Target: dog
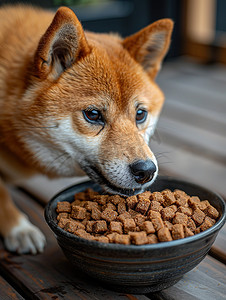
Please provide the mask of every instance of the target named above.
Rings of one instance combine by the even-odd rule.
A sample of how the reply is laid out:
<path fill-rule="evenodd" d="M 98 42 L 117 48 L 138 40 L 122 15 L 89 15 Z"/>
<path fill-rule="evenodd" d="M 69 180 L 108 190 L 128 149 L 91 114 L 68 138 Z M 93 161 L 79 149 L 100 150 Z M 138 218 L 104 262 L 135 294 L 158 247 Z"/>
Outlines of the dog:
<path fill-rule="evenodd" d="M 0 161 L 0 233 L 4 240 L 5 247 L 12 252 L 36 254 L 43 251 L 45 244 L 45 237 L 39 229 L 30 223 L 29 219 L 14 205 L 6 187 L 7 182 L 17 184 L 21 180 L 37 174 L 43 174 L 51 178 L 87 175 L 102 186 L 109 192 L 128 196 L 142 192 L 154 182 L 158 172 L 157 160 L 148 145 L 155 128 L 164 100 L 164 94 L 155 82 L 155 78 L 161 67 L 162 62 L 169 48 L 173 26 L 173 21 L 169 19 L 161 19 L 125 39 L 115 34 L 100 34 L 84 31 L 74 12 L 66 7 L 59 8 L 55 14 L 41 9 L 20 5 L 15 6 L 5 6 L 0 9 Z"/>

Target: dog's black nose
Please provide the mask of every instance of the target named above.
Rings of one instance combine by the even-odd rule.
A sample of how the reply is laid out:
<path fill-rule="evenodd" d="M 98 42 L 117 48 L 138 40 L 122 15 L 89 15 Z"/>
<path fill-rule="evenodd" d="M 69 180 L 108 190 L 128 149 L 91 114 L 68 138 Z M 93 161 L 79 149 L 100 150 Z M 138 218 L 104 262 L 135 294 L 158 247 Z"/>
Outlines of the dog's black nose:
<path fill-rule="evenodd" d="M 156 171 L 156 165 L 150 160 L 138 160 L 130 165 L 131 173 L 133 174 L 136 181 L 137 182 L 141 184 L 143 184 L 149 181 L 153 178 L 154 174 Z"/>

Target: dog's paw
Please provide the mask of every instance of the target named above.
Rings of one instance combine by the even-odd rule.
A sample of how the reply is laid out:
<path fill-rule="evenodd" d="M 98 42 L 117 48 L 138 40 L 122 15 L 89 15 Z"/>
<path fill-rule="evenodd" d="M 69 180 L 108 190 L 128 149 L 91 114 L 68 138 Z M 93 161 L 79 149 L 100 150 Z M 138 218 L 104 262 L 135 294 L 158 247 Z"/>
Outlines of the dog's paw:
<path fill-rule="evenodd" d="M 20 220 L 19 224 L 17 226 L 13 227 L 9 234 L 5 237 L 4 242 L 6 249 L 12 252 L 16 252 L 19 254 L 25 254 L 30 253 L 35 254 L 43 252 L 46 241 L 45 237 L 42 232 L 27 219 L 24 215 Z"/>

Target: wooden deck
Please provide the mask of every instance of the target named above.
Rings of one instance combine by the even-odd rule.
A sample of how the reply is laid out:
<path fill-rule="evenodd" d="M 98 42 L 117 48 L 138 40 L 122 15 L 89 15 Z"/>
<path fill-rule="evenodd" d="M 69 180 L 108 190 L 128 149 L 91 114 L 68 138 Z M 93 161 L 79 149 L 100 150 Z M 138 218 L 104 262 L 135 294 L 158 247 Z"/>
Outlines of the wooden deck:
<path fill-rule="evenodd" d="M 93 299 L 118 299 L 143 300 L 147 299 L 178 300 L 193 300 L 197 299 L 210 300 L 215 299 L 219 300 L 225 299 L 226 283 L 226 226 L 221 230 L 209 254 L 196 268 L 189 272 L 174 286 L 157 293 L 144 295 L 131 295 L 110 291 L 101 286 L 94 280 L 83 275 L 67 261 L 57 244 L 55 237 L 46 224 L 43 215 L 43 208 L 52 196 L 62 189 L 72 184 L 83 181 L 85 178 L 67 179 L 50 181 L 43 177 L 37 177 L 25 183 L 20 189 L 12 187 L 11 192 L 13 199 L 20 208 L 29 215 L 33 223 L 41 228 L 47 238 L 47 246 L 44 253 L 36 256 L 28 255 L 21 256 L 13 255 L 5 251 L 0 240 L 0 299 Z M 156 133 L 151 143 L 151 147 L 157 155 L 160 165 L 160 173 L 172 175 L 197 183 L 214 190 L 220 194 L 226 199 L 226 106 L 226 68 L 221 66 L 199 66 L 184 59 L 180 59 L 165 64 L 158 78 L 159 83 L 166 95 L 166 103 L 158 125 Z"/>

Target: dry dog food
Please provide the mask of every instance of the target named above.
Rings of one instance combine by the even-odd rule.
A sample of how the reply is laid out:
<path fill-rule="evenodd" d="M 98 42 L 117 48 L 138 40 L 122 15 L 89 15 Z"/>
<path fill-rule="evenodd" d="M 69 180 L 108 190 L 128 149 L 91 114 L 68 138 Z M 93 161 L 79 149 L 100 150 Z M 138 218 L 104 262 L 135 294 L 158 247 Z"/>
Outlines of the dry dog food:
<path fill-rule="evenodd" d="M 196 196 L 190 196 L 180 190 L 171 191 L 167 190 L 152 193 L 148 191 L 138 195 L 125 198 L 118 195 L 101 195 L 91 189 L 76 194 L 73 202 L 59 202 L 56 209 L 58 216 L 57 215 L 58 226 L 71 233 L 86 239 L 107 243 L 132 244 L 139 245 L 170 241 L 188 237 L 206 230 L 214 225 L 219 216 L 219 212 L 206 200 L 202 201 Z"/>

